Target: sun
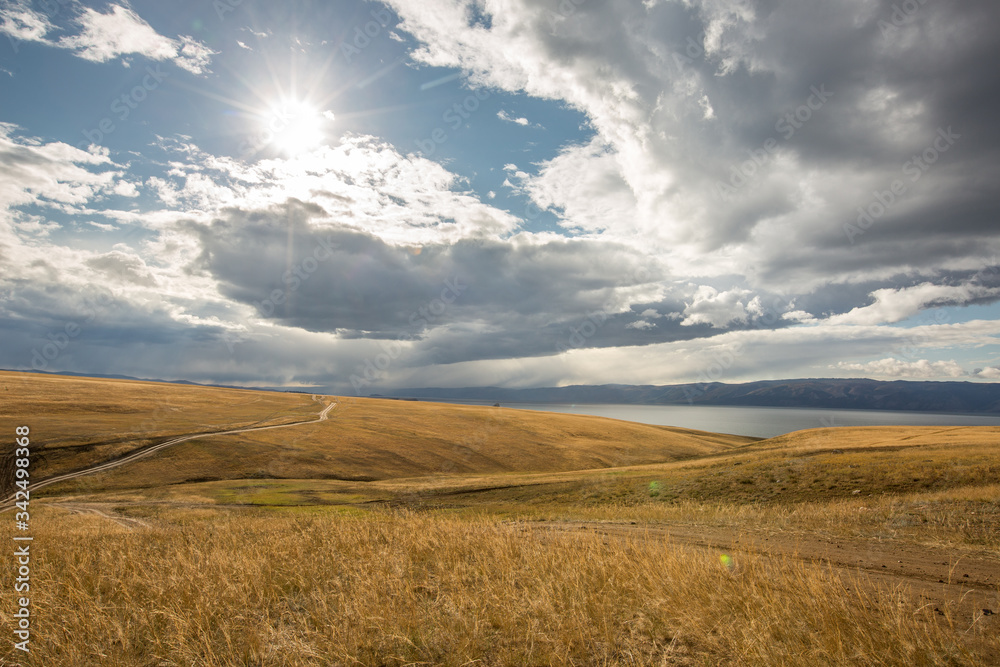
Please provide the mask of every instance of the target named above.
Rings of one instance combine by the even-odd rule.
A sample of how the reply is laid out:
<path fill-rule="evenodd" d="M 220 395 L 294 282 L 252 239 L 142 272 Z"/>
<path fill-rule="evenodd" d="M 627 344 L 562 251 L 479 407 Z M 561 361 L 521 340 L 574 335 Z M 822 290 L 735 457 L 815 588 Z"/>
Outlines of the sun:
<path fill-rule="evenodd" d="M 266 122 L 266 131 L 271 138 L 269 142 L 275 149 L 288 156 L 293 156 L 310 151 L 320 146 L 325 138 L 324 126 L 326 121 L 332 120 L 333 114 L 329 112 L 320 113 L 317 108 L 306 102 L 291 100 L 281 102 L 271 107 Z"/>

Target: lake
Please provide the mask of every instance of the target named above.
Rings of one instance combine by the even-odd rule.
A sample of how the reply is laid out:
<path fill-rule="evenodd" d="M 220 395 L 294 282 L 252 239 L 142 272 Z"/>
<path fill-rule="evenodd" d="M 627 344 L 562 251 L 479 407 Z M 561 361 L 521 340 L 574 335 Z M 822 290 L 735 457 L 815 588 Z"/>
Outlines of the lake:
<path fill-rule="evenodd" d="M 952 426 L 981 425 L 1000 426 L 1000 416 L 917 412 L 758 407 L 623 405 L 619 404 L 555 404 L 503 403 L 503 407 L 600 416 L 641 423 L 670 426 L 757 437 L 772 437 L 803 429 L 838 426 L 911 425 L 933 425 Z M 441 401 L 455 403 L 485 405 L 490 403 L 474 401 Z"/>

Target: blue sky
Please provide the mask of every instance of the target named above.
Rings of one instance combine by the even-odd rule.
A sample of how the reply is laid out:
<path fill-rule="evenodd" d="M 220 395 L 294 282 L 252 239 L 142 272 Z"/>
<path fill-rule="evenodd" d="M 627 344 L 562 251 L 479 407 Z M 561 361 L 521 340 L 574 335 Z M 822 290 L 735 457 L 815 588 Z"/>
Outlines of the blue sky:
<path fill-rule="evenodd" d="M 800 377 L 997 380 L 1000 376 L 1000 251 L 995 67 L 1000 10 L 990 2 L 918 4 L 902 15 L 886 0 L 720 2 L 667 0 L 288 2 L 205 0 L 166 3 L 0 0 L 0 366 L 256 385 L 319 386 L 365 394 L 398 387 L 738 381 Z"/>

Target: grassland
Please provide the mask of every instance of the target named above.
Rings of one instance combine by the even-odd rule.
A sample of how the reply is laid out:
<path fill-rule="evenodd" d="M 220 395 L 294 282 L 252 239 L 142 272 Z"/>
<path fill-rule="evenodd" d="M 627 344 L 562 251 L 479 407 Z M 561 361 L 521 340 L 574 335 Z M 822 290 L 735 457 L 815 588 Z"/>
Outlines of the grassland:
<path fill-rule="evenodd" d="M 318 410 L 311 396 L 292 393 L 265 392 L 157 383 L 41 375 L 0 371 L 0 414 L 14 422 L 36 424 L 43 429 L 42 447 L 34 453 L 34 469 L 45 477 L 117 457 L 168 437 L 200 432 L 220 431 L 255 425 L 289 423 L 313 418 Z"/>
<path fill-rule="evenodd" d="M 4 378 L 20 392 L 15 402 L 0 394 L 3 429 L 30 423 L 40 462 L 32 474 L 43 477 L 180 433 L 224 430 L 227 426 L 309 420 L 330 400 L 337 403 L 326 422 L 189 441 L 117 469 L 46 487 L 31 507 L 37 559 L 32 565 L 33 653 L 26 657 L 0 645 L 4 665 L 1000 665 L 1000 623 L 984 609 L 1000 613 L 1000 428 L 824 428 L 760 440 L 576 416 L 480 407 L 249 392 L 106 381 L 30 376 Z M 44 402 L 52 394 L 75 396 L 77 433 L 59 409 Z M 0 589 L 12 590 L 13 566 L 0 564 Z M 2 609 L 0 632 L 11 636 L 9 601 Z M 86 446 L 108 440 L 115 433 L 117 449 Z M 169 420 L 148 416 L 169 403 Z M 105 411 L 116 400 L 135 411 Z"/>

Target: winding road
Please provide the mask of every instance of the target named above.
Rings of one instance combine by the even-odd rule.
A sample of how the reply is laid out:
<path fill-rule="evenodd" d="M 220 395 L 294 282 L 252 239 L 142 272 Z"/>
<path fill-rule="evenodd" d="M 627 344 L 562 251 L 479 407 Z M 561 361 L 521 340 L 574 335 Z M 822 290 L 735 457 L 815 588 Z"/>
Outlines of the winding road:
<path fill-rule="evenodd" d="M 33 491 L 60 482 L 88 475 L 113 469 L 160 451 L 177 444 L 199 438 L 292 427 L 321 422 L 327 420 L 329 412 L 338 404 L 334 402 L 324 408 L 314 420 L 267 426 L 248 427 L 224 431 L 201 433 L 177 437 L 133 453 L 119 459 L 99 464 L 83 469 L 59 475 L 37 482 L 32 482 L 29 488 Z M 16 492 L 3 499 L 1 504 L 0 512 L 11 509 Z"/>

